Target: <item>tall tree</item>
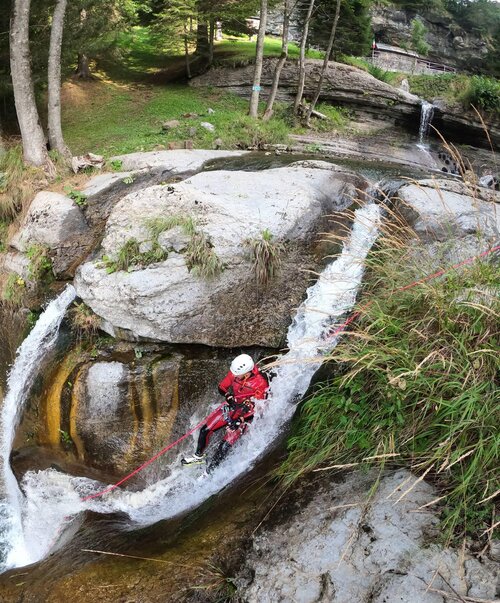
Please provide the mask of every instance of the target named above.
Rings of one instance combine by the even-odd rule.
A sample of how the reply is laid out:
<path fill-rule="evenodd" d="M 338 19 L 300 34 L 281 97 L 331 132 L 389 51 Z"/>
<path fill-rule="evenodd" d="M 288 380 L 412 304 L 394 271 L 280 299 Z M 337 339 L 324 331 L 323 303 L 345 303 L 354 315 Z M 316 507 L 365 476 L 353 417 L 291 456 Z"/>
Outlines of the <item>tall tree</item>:
<path fill-rule="evenodd" d="M 299 68 L 298 87 L 293 108 L 294 115 L 298 114 L 300 103 L 301 105 L 305 82 L 305 55 L 309 28 L 315 4 L 315 0 L 309 0 L 308 7 L 303 27 L 301 40 L 300 44 L 298 70 Z"/>
<path fill-rule="evenodd" d="M 251 117 L 257 118 L 258 114 L 258 107 L 261 85 L 260 87 L 263 62 L 264 44 L 268 10 L 268 0 L 261 0 L 260 11 L 260 20 L 256 48 L 256 55 L 254 75 L 250 100 L 249 113 Z"/>
<path fill-rule="evenodd" d="M 50 148 L 56 150 L 69 160 L 71 158 L 71 154 L 64 141 L 61 123 L 61 52 L 64 24 L 64 19 L 66 11 L 67 0 L 57 0 L 53 15 L 52 22 L 49 51 L 48 70 L 48 135 Z"/>
<path fill-rule="evenodd" d="M 325 55 L 317 85 L 316 91 L 308 109 L 306 117 L 306 123 L 309 127 L 312 113 L 320 96 L 324 79 L 332 50 L 337 26 L 339 20 L 340 12 L 341 0 L 337 0 L 336 9 L 335 14 Z"/>
<path fill-rule="evenodd" d="M 371 20 L 369 12 L 372 0 L 342 0 L 340 10 L 340 16 L 336 32 L 335 39 L 331 54 L 340 54 L 362 56 L 369 50 L 372 41 Z M 331 31 L 333 16 L 335 12 L 336 0 L 316 0 L 316 8 L 311 22 L 309 34 L 311 44 L 323 49 L 327 47 Z"/>
<path fill-rule="evenodd" d="M 277 94 L 281 72 L 286 62 L 288 55 L 289 32 L 291 12 L 294 5 L 292 5 L 292 0 L 285 0 L 283 10 L 282 48 L 280 56 L 277 62 L 272 85 L 271 88 L 263 118 L 266 121 L 270 119 L 273 113 L 273 105 Z"/>
<path fill-rule="evenodd" d="M 21 133 L 23 148 L 23 155 L 26 162 L 36 166 L 44 166 L 50 170 L 53 168 L 48 155 L 44 134 L 41 125 L 35 99 L 31 68 L 31 56 L 29 42 L 30 0 L 14 0 L 13 11 L 10 32 L 10 63 L 16 110 Z"/>

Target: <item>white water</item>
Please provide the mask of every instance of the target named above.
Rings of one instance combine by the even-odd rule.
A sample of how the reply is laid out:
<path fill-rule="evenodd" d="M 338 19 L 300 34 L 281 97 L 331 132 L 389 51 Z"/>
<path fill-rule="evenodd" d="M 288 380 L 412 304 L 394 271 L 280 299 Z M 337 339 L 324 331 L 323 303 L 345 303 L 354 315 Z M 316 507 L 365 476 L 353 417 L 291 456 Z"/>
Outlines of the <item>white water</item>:
<path fill-rule="evenodd" d="M 421 104 L 421 114 L 419 130 L 419 145 L 423 145 L 425 139 L 428 133 L 430 125 L 431 124 L 434 112 L 434 106 L 430 103 L 424 100 L 423 100 Z"/>
<path fill-rule="evenodd" d="M 316 283 L 308 289 L 306 301 L 301 305 L 288 333 L 289 351 L 282 357 L 271 385 L 269 398 L 265 403 L 265 412 L 256 417 L 248 432 L 235 447 L 230 456 L 212 474 L 201 481 L 195 470 L 181 469 L 179 461 L 183 453 L 193 447 L 196 435 L 179 453 L 170 475 L 138 492 L 129 492 L 118 489 L 103 497 L 82 503 L 83 496 L 102 490 L 102 485 L 86 478 L 72 477 L 53 470 L 27 473 L 22 484 L 24 492 L 22 532 L 25 540 L 25 558 L 10 558 L 11 565 L 22 565 L 46 556 L 64 528 L 76 514 L 87 509 L 102 513 L 120 511 L 127 513 L 135 524 L 146 525 L 174 516 L 197 506 L 250 468 L 274 442 L 293 415 L 297 402 L 305 392 L 314 373 L 321 364 L 322 356 L 335 346 L 337 339 L 328 335 L 334 326 L 342 322 L 354 304 L 357 291 L 361 282 L 365 257 L 376 238 L 380 219 L 380 209 L 374 203 L 357 210 L 350 238 L 345 245 L 339 258 L 331 263 L 323 272 Z M 193 425 L 202 418 L 202 414 L 192 418 Z"/>
<path fill-rule="evenodd" d="M 26 339 L 18 349 L 16 359 L 8 378 L 5 398 L 3 402 L 0 436 L 0 451 L 2 466 L 2 498 L 0 514 L 2 521 L 2 549 L 8 553 L 5 562 L 8 567 L 29 563 L 32 559 L 23 534 L 22 521 L 23 496 L 10 467 L 9 458 L 16 429 L 20 415 L 43 358 L 56 342 L 60 324 L 68 306 L 75 298 L 75 289 L 70 285 L 53 301 L 49 304 Z"/>

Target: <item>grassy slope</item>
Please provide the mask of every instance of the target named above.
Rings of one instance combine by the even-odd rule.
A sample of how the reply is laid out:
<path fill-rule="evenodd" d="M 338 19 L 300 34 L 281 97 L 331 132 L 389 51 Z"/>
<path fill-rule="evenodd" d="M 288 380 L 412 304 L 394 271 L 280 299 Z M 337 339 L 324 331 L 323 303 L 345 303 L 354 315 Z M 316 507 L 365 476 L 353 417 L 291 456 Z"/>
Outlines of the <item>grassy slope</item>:
<path fill-rule="evenodd" d="M 183 75 L 185 59 L 180 55 L 165 55 L 144 28 L 138 27 L 120 37 L 118 51 L 121 61 L 102 61 L 97 78 L 90 82 L 67 81 L 63 90 L 63 129 L 67 143 L 75 154 L 90 151 L 109 155 L 161 148 L 173 141 L 193 140 L 195 148 L 213 148 L 216 139 L 221 139 L 223 148 L 231 148 L 262 143 L 285 143 L 291 131 L 300 132 L 301 128 L 294 128 L 285 107 L 277 102 L 274 118 L 269 123 L 256 122 L 245 116 L 249 105 L 244 99 L 215 90 L 192 88 L 183 83 L 164 83 L 169 74 Z M 250 60 L 255 52 L 255 43 L 242 38 L 227 38 L 217 45 L 215 59 L 220 64 Z M 331 129 L 342 129 L 347 121 L 341 111 L 329 107 L 324 109 L 332 118 Z M 265 56 L 279 56 L 281 49 L 280 39 L 266 38 Z M 167 132 L 162 132 L 161 123 L 173 119 L 181 120 L 181 126 Z M 212 123 L 216 129 L 213 133 L 198 125 L 204 121 Z M 290 57 L 298 56 L 298 46 L 290 44 Z M 195 113 L 200 117 L 187 119 L 181 117 L 187 113 Z M 215 114 L 207 115 L 208 108 L 214 109 Z M 314 50 L 311 56 L 321 56 Z"/>
<path fill-rule="evenodd" d="M 343 336 L 330 358 L 341 374 L 319 388 L 305 404 L 295 423 L 293 434 L 289 441 L 289 456 L 278 472 L 286 484 L 291 484 L 300 476 L 320 467 L 355 463 L 360 466 L 398 464 L 411 467 L 417 475 L 425 475 L 440 485 L 445 537 L 480 536 L 492 525 L 495 493 L 498 489 L 498 464 L 500 457 L 498 386 L 500 359 L 498 354 L 500 305 L 496 294 L 500 287 L 498 266 L 487 258 L 410 289 L 403 289 L 411 282 L 435 271 L 435 261 L 425 247 L 416 247 L 414 236 L 393 224 L 382 235 L 367 261 L 368 273 L 363 297 L 359 305 L 361 316 L 350 331 Z"/>

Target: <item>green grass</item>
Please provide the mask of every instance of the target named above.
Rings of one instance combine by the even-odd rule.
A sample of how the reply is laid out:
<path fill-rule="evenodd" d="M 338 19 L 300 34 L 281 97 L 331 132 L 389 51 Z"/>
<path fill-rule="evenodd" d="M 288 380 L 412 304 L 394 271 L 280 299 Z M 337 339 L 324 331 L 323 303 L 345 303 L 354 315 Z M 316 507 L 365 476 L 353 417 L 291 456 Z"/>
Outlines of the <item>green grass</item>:
<path fill-rule="evenodd" d="M 344 336 L 331 355 L 341 374 L 319 388 L 304 405 L 289 440 L 289 456 L 278 472 L 285 483 L 290 484 L 301 475 L 320 467 L 350 463 L 371 464 L 365 458 L 382 455 L 379 460 L 408 466 L 418 475 L 425 475 L 439 485 L 443 498 L 443 533 L 447 536 L 481 535 L 491 524 L 493 500 L 484 501 L 498 489 L 498 466 L 500 451 L 498 388 L 499 357 L 498 352 L 500 303 L 497 296 L 500 285 L 500 276 L 494 263 L 478 262 L 443 277 L 404 291 L 396 291 L 422 275 L 422 256 L 410 256 L 411 243 L 395 242 L 395 236 L 383 236 L 368 259 L 369 279 L 361 317 L 352 332 Z"/>
<path fill-rule="evenodd" d="M 4 221 L 0 219 L 0 253 L 5 252 L 6 250 L 6 242 L 7 238 L 8 224 Z"/>
<path fill-rule="evenodd" d="M 223 148 L 233 148 L 264 143 L 287 143 L 290 127 L 282 110 L 277 105 L 276 118 L 268 122 L 256 122 L 246 116 L 249 102 L 234 95 L 206 89 L 192 88 L 182 84 L 171 84 L 167 87 L 153 87 L 140 91 L 124 88 L 115 84 L 101 81 L 76 85 L 92 100 L 83 112 L 74 104 L 65 104 L 63 111 L 63 127 L 66 140 L 73 152 L 77 154 L 90 150 L 107 156 L 154 149 L 167 146 L 169 142 L 192 140 L 195 148 L 213 148 L 216 140 L 221 139 Z M 179 127 L 167 132 L 162 132 L 161 123 L 176 118 L 182 122 Z M 215 125 L 215 132 L 209 132 L 199 125 L 203 120 Z M 182 118 L 185 113 L 196 113 L 198 118 Z M 206 114 L 209 107 L 215 110 L 214 114 Z"/>
<path fill-rule="evenodd" d="M 255 35 L 253 41 L 249 41 L 247 37 L 227 37 L 217 44 L 215 50 L 215 55 L 218 60 L 224 59 L 224 55 L 231 55 L 234 60 L 251 60 L 255 57 L 256 45 Z M 264 44 L 264 57 L 280 56 L 282 43 L 281 38 L 266 36 Z M 290 58 L 299 58 L 299 47 L 294 43 L 289 43 L 288 54 Z M 309 49 L 306 53 L 306 58 L 313 58 L 322 59 L 324 56 L 324 52 L 312 49 Z"/>
<path fill-rule="evenodd" d="M 463 75 L 449 73 L 440 75 L 408 75 L 407 77 L 410 87 L 410 92 L 430 101 L 438 97 L 443 98 L 448 101 L 458 103 L 461 97 L 469 85 L 470 77 Z"/>

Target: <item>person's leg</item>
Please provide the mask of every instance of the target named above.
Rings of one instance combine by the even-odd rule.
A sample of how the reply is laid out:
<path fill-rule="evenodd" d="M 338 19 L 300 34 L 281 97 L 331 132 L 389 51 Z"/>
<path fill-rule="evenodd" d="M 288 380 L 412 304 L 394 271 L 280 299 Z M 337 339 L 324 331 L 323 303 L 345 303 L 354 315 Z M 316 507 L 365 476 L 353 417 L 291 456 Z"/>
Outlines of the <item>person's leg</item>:
<path fill-rule="evenodd" d="M 199 434 L 196 452 L 196 456 L 202 456 L 208 444 L 212 434 L 219 429 L 227 425 L 227 421 L 223 417 L 222 409 L 218 409 L 210 414 L 206 423 L 202 427 Z"/>

